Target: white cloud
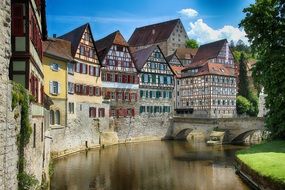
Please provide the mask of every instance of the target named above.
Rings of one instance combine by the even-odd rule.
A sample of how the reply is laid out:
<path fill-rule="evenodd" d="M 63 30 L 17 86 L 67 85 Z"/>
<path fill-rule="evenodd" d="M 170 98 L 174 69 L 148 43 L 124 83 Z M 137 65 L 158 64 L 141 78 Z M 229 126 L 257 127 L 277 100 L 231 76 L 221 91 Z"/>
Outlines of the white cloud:
<path fill-rule="evenodd" d="M 187 9 L 183 9 L 178 12 L 179 14 L 189 17 L 195 17 L 199 14 L 198 13 L 196 10 L 189 8 L 185 8 Z"/>
<path fill-rule="evenodd" d="M 232 40 L 236 43 L 239 39 L 243 40 L 247 45 L 248 43 L 248 39 L 246 38 L 246 34 L 244 30 L 240 30 L 239 28 L 234 27 L 230 25 L 226 25 L 222 28 L 218 29 L 214 29 L 209 26 L 205 23 L 204 23 L 202 19 L 198 19 L 197 21 L 193 23 L 193 22 L 190 23 L 190 27 L 187 33 L 188 33 L 189 38 L 192 38 L 197 40 L 199 44 L 202 44 L 226 38 L 229 42 Z"/>

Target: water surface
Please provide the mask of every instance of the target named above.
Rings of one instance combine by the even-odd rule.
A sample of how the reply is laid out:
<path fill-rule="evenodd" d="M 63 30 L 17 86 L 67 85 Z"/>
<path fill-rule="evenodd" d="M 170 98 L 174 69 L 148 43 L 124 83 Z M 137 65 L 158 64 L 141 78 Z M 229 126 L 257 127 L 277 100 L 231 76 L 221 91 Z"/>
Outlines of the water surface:
<path fill-rule="evenodd" d="M 173 142 L 175 141 L 164 142 L 156 141 L 151 142 L 113 146 L 98 150 L 94 150 L 77 154 L 55 161 L 55 171 L 51 183 L 51 190 L 62 190 L 66 189 L 71 190 L 192 190 L 233 190 L 248 189 L 246 186 L 235 173 L 233 165 L 234 152 L 244 147 L 227 145 L 223 146 L 207 146 L 203 143 Z"/>

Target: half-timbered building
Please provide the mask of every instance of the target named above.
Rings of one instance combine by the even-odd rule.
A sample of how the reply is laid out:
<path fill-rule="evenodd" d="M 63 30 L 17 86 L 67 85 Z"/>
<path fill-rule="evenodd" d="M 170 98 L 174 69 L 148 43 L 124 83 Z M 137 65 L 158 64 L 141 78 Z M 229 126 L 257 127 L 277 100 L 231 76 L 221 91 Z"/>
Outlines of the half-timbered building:
<path fill-rule="evenodd" d="M 173 101 L 174 79 L 174 75 L 172 70 L 158 45 L 154 45 L 147 48 L 139 50 L 133 54 L 135 60 L 136 66 L 139 72 L 139 79 L 140 99 L 138 103 L 138 108 L 141 115 L 145 115 L 154 116 L 160 114 L 170 114 L 173 110 Z"/>
<path fill-rule="evenodd" d="M 43 103 L 43 80 L 44 78 L 42 66 L 42 58 L 43 54 L 42 47 L 42 41 L 46 39 L 47 35 L 45 9 L 45 0 L 29 0 L 21 1 L 11 0 L 11 14 L 12 18 L 11 23 L 11 33 L 12 51 L 12 55 L 10 65 L 10 79 L 21 84 L 28 89 L 35 98 L 37 103 Z"/>
<path fill-rule="evenodd" d="M 165 57 L 174 73 L 174 91 L 173 95 L 174 109 L 177 111 L 180 107 L 180 96 L 181 72 L 185 67 L 182 64 L 180 60 L 177 56 L 175 50 L 175 52 L 167 57 Z"/>
<path fill-rule="evenodd" d="M 102 90 L 104 99 L 110 100 L 110 117 L 118 117 L 135 116 L 135 105 L 137 101 L 137 97 L 138 89 L 138 75 L 134 63 L 132 56 L 131 57 L 129 46 L 119 31 L 117 31 L 97 41 L 96 45 L 102 65 L 102 70 L 101 74 L 102 78 Z"/>
<path fill-rule="evenodd" d="M 222 40 L 207 44 L 200 47 L 190 66 L 182 70 L 182 81 L 180 89 L 180 104 L 184 109 L 193 108 L 196 116 L 203 117 L 233 117 L 236 113 L 236 79 L 233 55 L 229 48 L 227 40 Z"/>
<path fill-rule="evenodd" d="M 95 44 L 91 29 L 89 24 L 87 23 L 59 37 L 59 38 L 67 40 L 71 42 L 71 53 L 75 63 L 70 62 L 67 66 L 67 100 L 68 120 L 71 121 L 76 118 L 90 118 L 88 119 L 85 120 L 91 121 L 95 118 L 104 118 L 109 110 L 107 105 L 103 104 L 102 91 L 102 84 L 100 74 L 101 70 L 101 66 Z"/>

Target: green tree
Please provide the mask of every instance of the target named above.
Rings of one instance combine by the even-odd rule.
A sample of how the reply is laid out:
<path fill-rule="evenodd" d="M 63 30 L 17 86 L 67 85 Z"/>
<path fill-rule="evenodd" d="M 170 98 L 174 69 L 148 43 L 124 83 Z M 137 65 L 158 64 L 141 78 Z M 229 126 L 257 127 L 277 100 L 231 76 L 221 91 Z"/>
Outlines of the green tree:
<path fill-rule="evenodd" d="M 240 26 L 244 27 L 245 31 L 250 42 L 252 50 L 258 55 L 259 60 L 256 64 L 253 70 L 253 76 L 256 82 L 263 86 L 266 94 L 267 94 L 266 101 L 266 107 L 269 111 L 266 118 L 266 126 L 271 132 L 272 138 L 285 138 L 285 73 L 285 68 L 284 66 L 285 60 L 285 9 L 284 0 L 256 0 L 255 4 L 251 4 L 248 8 L 244 9 L 246 16 L 241 22 Z"/>
<path fill-rule="evenodd" d="M 238 96 L 237 98 L 236 105 L 237 109 L 237 113 L 240 115 L 245 114 L 247 113 L 251 106 L 251 104 L 246 98 L 242 96 Z"/>
<path fill-rule="evenodd" d="M 199 47 L 199 46 L 196 40 L 192 39 L 190 39 L 186 41 L 185 44 L 187 48 L 193 48 L 194 49 Z"/>
<path fill-rule="evenodd" d="M 249 85 L 247 73 L 247 68 L 246 64 L 247 60 L 243 52 L 240 54 L 239 65 L 239 79 L 238 90 L 238 94 L 248 99 L 249 99 Z"/>

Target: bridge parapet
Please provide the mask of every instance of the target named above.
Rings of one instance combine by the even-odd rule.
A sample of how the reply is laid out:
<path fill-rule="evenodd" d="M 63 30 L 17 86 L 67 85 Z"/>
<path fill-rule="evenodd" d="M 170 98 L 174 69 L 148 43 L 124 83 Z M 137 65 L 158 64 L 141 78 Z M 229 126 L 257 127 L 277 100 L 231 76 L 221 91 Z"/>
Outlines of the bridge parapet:
<path fill-rule="evenodd" d="M 251 132 L 259 130 L 264 131 L 264 118 L 255 118 L 251 117 L 243 118 L 200 118 L 178 117 L 176 116 L 171 119 L 171 124 L 167 133 L 166 138 L 170 138 L 175 139 L 178 134 L 181 139 L 181 134 L 184 130 L 183 136 L 187 136 L 187 132 L 189 133 L 190 131 L 195 130 L 203 131 L 206 137 L 209 137 L 210 133 L 214 130 L 226 131 L 225 141 L 231 142 L 239 136 L 243 138 L 253 133 Z M 244 134 L 244 137 L 239 135 Z"/>

